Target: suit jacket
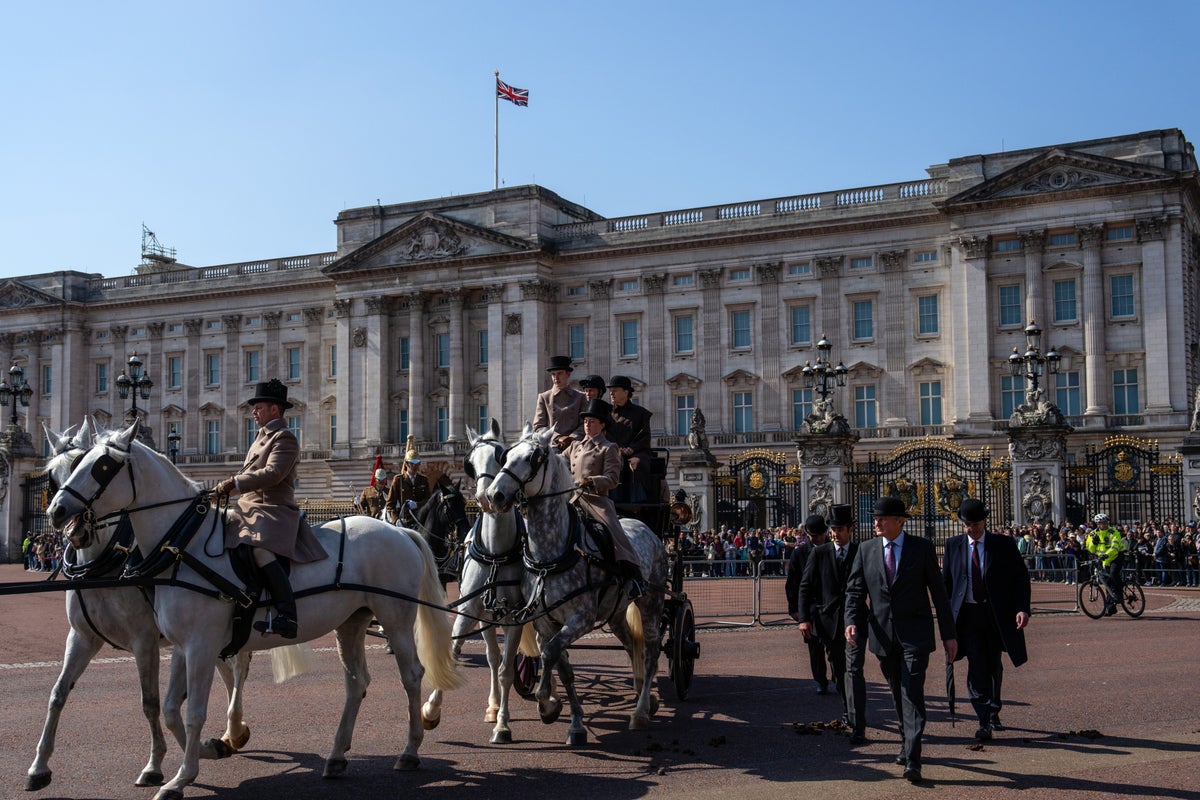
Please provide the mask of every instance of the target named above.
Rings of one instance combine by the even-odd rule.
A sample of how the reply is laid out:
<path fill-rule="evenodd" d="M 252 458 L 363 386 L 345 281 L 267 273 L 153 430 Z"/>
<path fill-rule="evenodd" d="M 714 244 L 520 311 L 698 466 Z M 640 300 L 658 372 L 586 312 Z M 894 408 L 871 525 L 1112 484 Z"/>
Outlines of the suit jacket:
<path fill-rule="evenodd" d="M 936 614 L 940 638 L 944 640 L 956 637 L 953 615 L 931 541 L 906 532 L 893 585 L 888 587 L 884 562 L 884 538 L 878 536 L 861 543 L 855 556 L 847 586 L 846 611 L 847 625 L 854 624 L 860 631 L 865 627 L 869 631 L 869 650 L 882 658 L 898 648 L 928 653 L 937 649 L 934 634 L 934 616 L 930 608 L 931 598 Z"/>
<path fill-rule="evenodd" d="M 842 563 L 837 562 L 835 542 L 828 542 L 814 548 L 808 559 L 799 584 L 799 622 L 811 622 L 817 634 L 827 643 L 842 640 L 845 627 L 845 604 L 847 583 L 858 545 L 853 542 L 848 543 L 846 555 Z"/>
<path fill-rule="evenodd" d="M 533 423 L 534 431 L 552 427 L 556 436 L 567 435 L 577 439 L 582 438 L 582 421 L 579 415 L 586 403 L 586 394 L 567 385 L 561 392 L 552 388 L 538 395 Z"/>
<path fill-rule="evenodd" d="M 611 423 L 606 430 L 606 435 L 621 448 L 629 447 L 634 451 L 632 457 L 644 457 L 650 455 L 651 443 L 651 435 L 650 420 L 653 413 L 630 402 L 620 408 L 613 406 L 611 413 Z"/>
<path fill-rule="evenodd" d="M 808 562 L 815 547 L 808 540 L 795 547 L 790 557 L 785 584 L 785 592 L 787 600 L 789 614 L 800 612 L 800 584 Z M 805 619 L 801 615 L 801 620 Z"/>
<path fill-rule="evenodd" d="M 272 421 L 262 428 L 251 445 L 236 479 L 240 494 L 226 524 L 226 546 L 231 547 L 244 543 L 263 548 L 298 564 L 323 559 L 327 554 L 303 518 L 295 500 L 296 466 L 299 459 L 299 443 L 282 419 Z"/>
<path fill-rule="evenodd" d="M 1030 613 L 1031 599 L 1031 586 L 1028 570 L 1013 540 L 1008 536 L 987 532 L 983 539 L 983 577 L 987 592 L 988 605 L 997 622 L 1003 646 L 1014 666 L 1019 666 L 1028 660 L 1024 632 L 1016 629 L 1016 613 L 1021 612 Z M 943 564 L 943 578 L 956 623 L 967 594 L 970 547 L 965 533 L 947 539 Z M 966 655 L 960 651 L 959 659 Z"/>

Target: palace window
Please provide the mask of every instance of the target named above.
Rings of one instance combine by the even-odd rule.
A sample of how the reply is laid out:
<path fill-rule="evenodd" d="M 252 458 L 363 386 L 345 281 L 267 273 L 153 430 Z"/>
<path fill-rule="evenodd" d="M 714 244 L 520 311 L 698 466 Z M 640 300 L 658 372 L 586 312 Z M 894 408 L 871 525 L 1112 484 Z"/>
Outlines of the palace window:
<path fill-rule="evenodd" d="M 811 266 L 810 262 L 802 262 L 800 263 L 794 263 L 789 265 L 787 274 L 790 276 L 796 276 L 811 275 Z"/>
<path fill-rule="evenodd" d="M 1120 226 L 1106 229 L 1106 239 L 1111 242 L 1132 241 L 1134 237 L 1134 228 L 1131 226 Z"/>
<path fill-rule="evenodd" d="M 731 312 L 731 342 L 733 349 L 738 350 L 751 349 L 751 314 L 749 310 L 740 310 Z"/>
<path fill-rule="evenodd" d="M 1053 285 L 1054 320 L 1059 323 L 1068 322 L 1073 322 L 1077 319 L 1076 302 L 1076 287 L 1074 279 L 1055 281 Z"/>
<path fill-rule="evenodd" d="M 568 327 L 568 354 L 573 361 L 580 361 L 585 357 L 586 347 L 586 328 L 584 324 L 573 324 Z"/>
<path fill-rule="evenodd" d="M 444 442 L 448 440 L 449 436 L 449 425 L 448 408 L 445 406 L 439 406 L 436 411 L 437 442 Z"/>
<path fill-rule="evenodd" d="M 1055 374 L 1055 403 L 1065 416 L 1078 416 L 1082 414 L 1081 391 L 1080 375 L 1079 371 L 1068 371 Z"/>
<path fill-rule="evenodd" d="M 923 295 L 918 297 L 918 334 L 923 335 L 935 335 L 939 333 L 939 320 L 938 295 Z"/>
<path fill-rule="evenodd" d="M 96 363 L 96 393 L 100 394 L 108 392 L 108 363 Z"/>
<path fill-rule="evenodd" d="M 868 256 L 866 257 L 852 258 L 850 262 L 850 269 L 863 269 L 871 267 L 873 264 L 873 256 Z"/>
<path fill-rule="evenodd" d="M 405 336 L 399 338 L 399 353 L 400 365 L 399 370 L 406 371 L 410 369 L 410 363 L 411 345 L 409 336 Z"/>
<path fill-rule="evenodd" d="M 791 393 L 792 399 L 792 431 L 800 430 L 806 417 L 812 413 L 813 405 L 813 389 L 793 389 Z"/>
<path fill-rule="evenodd" d="M 855 424 L 856 428 L 877 428 L 876 386 L 872 385 L 856 385 L 854 390 Z"/>
<path fill-rule="evenodd" d="M 1074 245 L 1078 242 L 1075 232 L 1065 233 L 1051 234 L 1049 244 L 1052 247 L 1065 247 Z"/>
<path fill-rule="evenodd" d="M 811 324 L 812 312 L 812 305 L 795 305 L 790 307 L 790 328 L 789 343 L 793 346 L 809 345 L 812 341 L 812 328 Z"/>
<path fill-rule="evenodd" d="M 675 399 L 675 410 L 676 434 L 680 436 L 685 436 L 689 433 L 696 406 L 696 399 L 695 395 L 689 394 L 687 395 L 678 395 Z"/>
<path fill-rule="evenodd" d="M 942 385 L 940 380 L 936 381 L 920 382 L 919 387 L 920 413 L 921 425 L 930 426 L 943 424 L 942 407 Z"/>
<path fill-rule="evenodd" d="M 993 251 L 997 253 L 1012 253 L 1021 251 L 1021 244 L 1019 239 L 1013 238 L 995 241 L 993 247 Z"/>
<path fill-rule="evenodd" d="M 631 320 L 622 320 L 620 323 L 620 344 L 619 353 L 621 358 L 637 358 L 639 351 L 638 332 L 638 320 L 635 319 Z"/>
<path fill-rule="evenodd" d="M 1133 274 L 1115 275 L 1110 278 L 1111 308 L 1111 316 L 1115 319 L 1135 317 L 1134 287 Z"/>
<path fill-rule="evenodd" d="M 487 330 L 479 330 L 477 336 L 478 364 L 485 365 L 489 363 L 489 339 Z"/>
<path fill-rule="evenodd" d="M 853 318 L 853 339 L 858 341 L 869 340 L 873 338 L 873 300 L 856 301 L 852 304 Z"/>
<path fill-rule="evenodd" d="M 205 356 L 205 370 L 206 384 L 210 386 L 215 386 L 221 384 L 221 357 L 219 353 L 207 353 Z"/>
<path fill-rule="evenodd" d="M 435 365 L 438 368 L 448 368 L 450 365 L 450 337 L 449 333 L 438 333 L 434 335 Z"/>
<path fill-rule="evenodd" d="M 999 326 L 1003 327 L 1018 326 L 1023 325 L 1023 317 L 1022 298 L 1019 284 L 1006 284 L 998 287 Z"/>
<path fill-rule="evenodd" d="M 735 433 L 746 433 L 754 431 L 753 408 L 753 392 L 734 392 L 733 397 L 733 428 Z"/>
<path fill-rule="evenodd" d="M 922 251 L 916 253 L 914 259 L 916 263 L 931 263 L 937 261 L 937 250 L 932 251 Z"/>
<path fill-rule="evenodd" d="M 1113 382 L 1114 413 L 1121 415 L 1130 415 L 1140 413 L 1138 378 L 1138 371 L 1135 367 L 1131 369 L 1118 369 L 1113 371 L 1112 384 Z"/>
<path fill-rule="evenodd" d="M 220 420 L 205 420 L 205 453 L 209 455 L 215 455 L 221 453 L 220 440 Z"/>
<path fill-rule="evenodd" d="M 173 389 L 179 389 L 182 385 L 182 366 L 183 358 L 180 356 L 171 356 L 167 358 L 167 387 Z"/>
<path fill-rule="evenodd" d="M 1001 403 L 1001 419 L 1006 420 L 1010 418 L 1018 406 L 1023 402 L 1024 378 L 1010 375 L 1002 375 L 1000 381 Z"/>
<path fill-rule="evenodd" d="M 287 380 L 292 381 L 299 381 L 301 378 L 301 347 L 289 347 L 285 349 L 286 371 Z"/>
<path fill-rule="evenodd" d="M 690 314 L 681 314 L 674 317 L 674 350 L 676 354 L 689 354 L 694 352 L 694 316 Z"/>
<path fill-rule="evenodd" d="M 260 381 L 260 359 L 261 351 L 257 350 L 249 350 L 244 353 L 244 381 L 247 383 L 252 383 Z"/>

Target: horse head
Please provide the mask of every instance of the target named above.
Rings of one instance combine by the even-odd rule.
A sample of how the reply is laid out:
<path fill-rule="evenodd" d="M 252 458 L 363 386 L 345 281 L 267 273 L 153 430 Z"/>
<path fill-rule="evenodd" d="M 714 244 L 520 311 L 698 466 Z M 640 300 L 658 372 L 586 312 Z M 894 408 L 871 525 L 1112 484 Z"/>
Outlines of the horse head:
<path fill-rule="evenodd" d="M 89 419 L 85 417 L 84 422 L 73 436 L 74 425 L 59 434 L 43 422 L 43 428 L 53 454 L 47 462 L 45 468 L 51 496 L 55 495 L 68 479 L 76 462 L 92 445 L 92 435 Z M 91 526 L 86 526 L 86 530 L 79 531 L 80 543 L 77 548 L 87 547 L 91 540 Z"/>
<path fill-rule="evenodd" d="M 516 503 L 519 496 L 533 497 L 543 493 L 553 485 L 556 454 L 549 445 L 555 432 L 551 427 L 535 432 L 528 420 L 524 425 L 520 440 L 505 452 L 503 465 L 487 491 L 487 498 L 497 513 L 505 513 Z"/>
<path fill-rule="evenodd" d="M 487 513 L 492 513 L 493 509 L 487 497 L 487 491 L 491 481 L 494 480 L 504 460 L 505 446 L 501 438 L 500 426 L 496 420 L 492 417 L 490 430 L 481 435 L 469 426 L 466 427 L 470 447 L 464 458 L 463 468 L 466 475 L 475 482 L 475 499 L 481 510 Z"/>

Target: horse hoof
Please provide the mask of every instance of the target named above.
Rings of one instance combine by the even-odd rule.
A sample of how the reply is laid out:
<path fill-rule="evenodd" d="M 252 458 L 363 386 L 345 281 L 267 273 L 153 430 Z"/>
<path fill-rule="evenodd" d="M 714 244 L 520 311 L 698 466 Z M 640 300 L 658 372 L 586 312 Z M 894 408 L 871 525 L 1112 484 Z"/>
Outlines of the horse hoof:
<path fill-rule="evenodd" d="M 183 791 L 176 789 L 161 789 L 154 795 L 154 800 L 183 800 Z"/>
<path fill-rule="evenodd" d="M 660 706 L 660 702 L 658 696 L 652 694 L 650 700 L 650 712 L 651 716 L 657 714 Z"/>
<path fill-rule="evenodd" d="M 551 724 L 557 721 L 561 713 L 562 707 L 561 701 L 560 702 L 548 703 L 545 709 L 539 706 L 539 714 L 544 724 Z"/>
<path fill-rule="evenodd" d="M 210 738 L 202 742 L 201 747 L 202 757 L 220 760 L 230 757 L 235 754 L 236 750 L 224 739 L 216 739 Z M 206 755 L 211 752 L 212 756 Z"/>
<path fill-rule="evenodd" d="M 155 771 L 144 771 L 135 782 L 135 785 L 139 787 L 160 786 L 164 783 L 164 776 L 161 772 Z"/>
<path fill-rule="evenodd" d="M 326 779 L 338 778 L 345 773 L 348 765 L 346 759 L 331 759 L 326 762 L 322 777 Z"/>
<path fill-rule="evenodd" d="M 566 742 L 567 746 L 581 746 L 587 744 L 587 736 L 586 731 L 569 731 Z"/>
<path fill-rule="evenodd" d="M 36 791 L 46 787 L 51 783 L 52 777 L 52 771 L 47 772 L 34 775 L 27 775 L 24 787 L 26 791 Z"/>
<path fill-rule="evenodd" d="M 440 723 L 440 716 L 433 718 L 429 718 L 423 715 L 422 716 L 422 725 L 424 730 L 428 731 L 436 729 Z"/>
<path fill-rule="evenodd" d="M 507 730 L 502 731 L 494 731 L 491 737 L 490 742 L 493 744 L 511 744 L 513 740 L 511 731 Z"/>
<path fill-rule="evenodd" d="M 393 768 L 399 771 L 413 771 L 418 769 L 420 764 L 420 760 L 417 756 L 408 754 L 403 754 L 396 761 Z"/>
<path fill-rule="evenodd" d="M 498 718 L 498 710 L 494 708 L 489 708 L 485 713 L 484 722 L 489 723 L 495 723 Z"/>
<path fill-rule="evenodd" d="M 628 730 L 644 730 L 650 728 L 650 721 L 648 716 L 642 715 L 635 715 L 630 718 Z"/>
<path fill-rule="evenodd" d="M 235 751 L 238 751 L 246 745 L 250 737 L 250 730 L 247 726 L 241 734 L 231 739 L 227 734 L 221 739 Z"/>

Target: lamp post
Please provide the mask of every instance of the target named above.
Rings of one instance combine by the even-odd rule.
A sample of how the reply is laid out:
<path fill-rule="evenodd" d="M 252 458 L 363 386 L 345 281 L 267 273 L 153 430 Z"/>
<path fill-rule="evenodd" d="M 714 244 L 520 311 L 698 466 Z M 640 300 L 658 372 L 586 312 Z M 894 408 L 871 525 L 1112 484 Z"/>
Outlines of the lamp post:
<path fill-rule="evenodd" d="M 123 370 L 116 380 L 119 399 L 124 400 L 132 396 L 132 403 L 130 411 L 125 420 L 130 423 L 135 419 L 139 417 L 137 403 L 138 395 L 144 400 L 149 399 L 153 385 L 152 379 L 145 373 L 142 361 L 135 351 L 128 360 L 127 371 Z"/>
<path fill-rule="evenodd" d="M 1027 395 L 1027 400 L 1031 405 L 1036 404 L 1042 393 L 1040 385 L 1043 374 L 1053 375 L 1058 373 L 1061 356 L 1052 346 L 1043 356 L 1041 349 L 1042 330 L 1032 318 L 1024 330 L 1027 341 L 1027 348 L 1024 354 L 1019 353 L 1018 347 L 1014 347 L 1008 359 L 1012 376 L 1027 380 L 1030 386 Z"/>
<path fill-rule="evenodd" d="M 0 385 L 0 406 L 8 406 L 11 400 L 12 407 L 11 418 L 11 428 L 17 428 L 19 421 L 19 406 L 28 407 L 33 391 L 26 381 L 24 369 L 14 362 L 10 368 L 7 383 Z"/>
<path fill-rule="evenodd" d="M 172 463 L 176 463 L 179 452 L 180 434 L 173 427 L 167 437 L 168 443 L 168 451 L 169 457 Z"/>
<path fill-rule="evenodd" d="M 834 386 L 842 387 L 846 385 L 848 369 L 840 359 L 836 366 L 832 365 L 831 352 L 833 347 L 825 333 L 816 345 L 818 352 L 816 365 L 807 362 L 801 371 L 805 388 L 812 389 L 819 395 L 822 401 L 826 401 L 833 392 Z"/>

